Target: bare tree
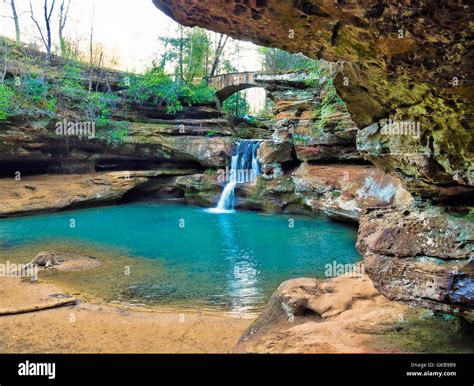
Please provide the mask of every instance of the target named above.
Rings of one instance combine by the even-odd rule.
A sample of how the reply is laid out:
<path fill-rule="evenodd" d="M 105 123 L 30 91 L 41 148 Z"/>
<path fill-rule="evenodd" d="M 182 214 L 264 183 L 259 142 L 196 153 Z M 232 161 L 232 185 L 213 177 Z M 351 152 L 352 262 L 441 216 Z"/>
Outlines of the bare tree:
<path fill-rule="evenodd" d="M 21 16 L 27 12 L 23 12 L 20 14 L 18 14 L 16 6 L 15 0 L 4 0 L 4 3 L 9 3 L 11 8 L 12 15 L 10 16 L 0 16 L 2 17 L 9 18 L 13 20 L 15 25 L 16 41 L 19 43 L 21 40 L 21 34 L 20 25 L 19 21 Z"/>
<path fill-rule="evenodd" d="M 55 4 L 56 0 L 52 0 L 51 7 L 48 6 L 48 0 L 44 0 L 44 12 L 45 32 L 35 17 L 31 0 L 30 1 L 30 10 L 31 18 L 35 24 L 40 34 L 41 39 L 45 47 L 46 51 L 46 61 L 49 62 L 51 58 L 52 52 L 52 46 L 51 25 L 51 19 Z"/>
<path fill-rule="evenodd" d="M 220 61 L 226 45 L 229 38 L 229 36 L 222 34 L 220 34 L 219 39 L 217 46 L 215 50 L 214 59 L 213 63 L 209 77 L 211 77 L 216 76 Z"/>
<path fill-rule="evenodd" d="M 66 26 L 68 19 L 69 9 L 71 4 L 71 0 L 61 0 L 59 16 L 59 36 L 60 50 L 61 56 L 66 56 L 67 46 L 66 41 L 64 37 L 64 30 Z"/>
<path fill-rule="evenodd" d="M 4 67 L 3 72 L 1 78 L 1 84 L 4 84 L 5 79 L 7 72 L 7 67 L 8 49 L 8 44 L 6 40 L 3 42 L 5 43 L 4 50 Z"/>
<path fill-rule="evenodd" d="M 92 86 L 93 66 L 93 56 L 94 47 L 93 43 L 94 29 L 94 27 L 95 7 L 94 7 L 92 12 L 91 27 L 90 35 L 89 54 L 89 89 L 88 87 L 89 93 L 92 91 Z"/>

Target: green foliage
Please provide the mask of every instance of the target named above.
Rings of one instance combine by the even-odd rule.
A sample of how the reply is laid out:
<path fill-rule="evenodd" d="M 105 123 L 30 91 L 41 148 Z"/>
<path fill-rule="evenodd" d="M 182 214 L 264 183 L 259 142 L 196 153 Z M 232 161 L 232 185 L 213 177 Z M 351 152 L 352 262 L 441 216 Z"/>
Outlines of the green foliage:
<path fill-rule="evenodd" d="M 213 130 L 209 130 L 206 132 L 206 136 L 209 137 L 213 137 L 220 134 L 219 131 Z"/>
<path fill-rule="evenodd" d="M 330 80 L 328 81 L 332 82 L 332 79 L 329 79 L 330 73 L 329 72 L 328 68 L 320 61 L 314 61 L 314 65 L 311 69 L 310 67 L 310 72 L 306 81 L 306 85 L 309 87 L 315 87 L 319 86 L 320 79 L 325 78 Z"/>
<path fill-rule="evenodd" d="M 316 126 L 316 134 L 321 136 L 332 115 L 336 113 L 339 110 L 345 110 L 345 104 L 341 98 L 338 95 L 332 79 L 326 78 L 321 87 L 323 96 L 321 103 L 315 111 L 315 116 L 318 120 Z M 308 80 L 307 81 L 307 85 L 314 86 L 320 82 L 318 80 L 328 75 L 326 67 L 318 66 L 312 71 Z M 345 121 L 341 121 L 337 124 L 343 124 L 344 128 L 348 123 Z"/>
<path fill-rule="evenodd" d="M 275 73 L 310 69 L 314 68 L 317 62 L 314 60 L 307 57 L 302 54 L 291 54 L 285 51 L 279 49 L 263 47 L 259 51 L 262 56 L 263 62 L 263 70 L 269 72 Z"/>
<path fill-rule="evenodd" d="M 12 107 L 13 97 L 14 93 L 13 92 L 8 86 L 4 84 L 0 84 L 0 121 L 8 119 L 10 111 L 11 111 Z"/>
<path fill-rule="evenodd" d="M 232 95 L 226 100 L 224 101 L 223 106 L 223 110 L 228 113 L 237 117 L 241 117 L 249 113 L 250 109 L 250 106 L 247 100 L 246 93 L 240 92 Z"/>
<path fill-rule="evenodd" d="M 211 87 L 204 83 L 197 85 L 191 85 L 181 82 L 174 82 L 169 76 L 165 74 L 163 69 L 159 67 L 154 67 L 148 71 L 142 76 L 135 75 L 131 76 L 130 86 L 127 90 L 127 96 L 130 101 L 139 104 L 150 103 L 159 106 L 166 106 L 168 113 L 175 113 L 183 109 L 183 104 L 188 105 L 204 103 L 214 100 L 215 96 L 215 92 Z"/>
<path fill-rule="evenodd" d="M 25 75 L 20 78 L 8 79 L 2 87 L 5 93 L 3 97 L 5 103 L 9 99 L 8 116 L 13 116 L 20 113 L 36 113 L 38 112 L 47 115 L 53 114 L 56 110 L 57 100 L 54 96 L 51 89 L 51 84 L 43 78 L 32 75 Z"/>
<path fill-rule="evenodd" d="M 69 63 L 63 69 L 62 73 L 50 80 L 30 74 L 22 76 L 19 82 L 9 79 L 9 85 L 0 85 L 0 119 L 5 119 L 13 113 L 38 113 L 46 115 L 51 115 L 66 110 L 73 111 L 77 118 L 83 121 L 94 122 L 97 130 L 104 133 L 104 138 L 111 143 L 117 143 L 128 134 L 128 127 L 123 124 L 112 119 L 114 112 L 118 109 L 120 102 L 120 97 L 113 93 L 90 92 L 82 82 L 82 69 L 74 63 Z"/>
<path fill-rule="evenodd" d="M 124 122 L 118 122 L 113 119 L 125 101 L 139 104 L 150 103 L 159 107 L 163 106 L 170 113 L 175 113 L 187 105 L 211 103 L 215 100 L 215 91 L 203 81 L 197 82 L 206 75 L 206 66 L 211 45 L 207 33 L 201 29 L 188 29 L 184 36 L 187 42 L 183 49 L 186 55 L 183 59 L 186 77 L 175 81 L 163 71 L 163 67 L 155 66 L 143 75 L 130 75 L 130 84 L 121 84 L 126 91 L 126 100 L 116 92 L 97 92 L 89 89 L 87 65 L 74 60 L 69 60 L 63 65 L 57 65 L 45 69 L 41 63 L 44 61 L 43 54 L 33 58 L 22 48 L 12 49 L 16 46 L 12 42 L 8 54 L 23 64 L 26 69 L 20 79 L 9 79 L 0 85 L 0 120 L 4 120 L 13 115 L 25 115 L 29 114 L 51 116 L 58 114 L 77 120 L 94 122 L 98 132 L 111 143 L 120 143 L 129 132 L 129 125 Z M 176 52 L 167 52 L 166 61 L 172 60 Z M 175 43 L 169 42 L 169 48 Z"/>
<path fill-rule="evenodd" d="M 57 83 L 56 92 L 61 94 L 62 99 L 66 105 L 77 101 L 82 100 L 87 97 L 87 91 L 83 85 L 80 80 L 82 76 L 82 70 L 79 66 L 72 63 L 68 63 L 64 68 L 60 79 Z"/>
<path fill-rule="evenodd" d="M 198 78 L 204 79 L 207 75 L 207 62 L 211 55 L 211 42 L 205 30 L 197 27 L 193 28 L 185 28 L 180 26 L 177 32 L 177 37 L 163 37 L 159 39 L 164 46 L 163 54 L 160 59 L 159 67 L 163 68 L 168 64 L 173 65 L 176 70 L 176 80 L 191 84 Z"/>
<path fill-rule="evenodd" d="M 310 143 L 312 137 L 303 135 L 296 134 L 292 134 L 292 138 L 294 142 L 300 142 L 306 144 Z"/>
<path fill-rule="evenodd" d="M 191 93 L 188 103 L 193 104 L 203 104 L 211 102 L 216 100 L 215 89 L 208 85 L 204 81 L 198 85 L 190 87 Z"/>
<path fill-rule="evenodd" d="M 87 96 L 84 100 L 79 106 L 82 112 L 87 116 L 89 120 L 95 121 L 98 128 L 105 128 L 109 125 L 108 123 L 111 119 L 113 112 L 117 107 L 119 103 L 119 98 L 115 95 L 111 93 L 104 93 L 92 92 L 87 94 Z"/>
<path fill-rule="evenodd" d="M 50 88 L 48 82 L 43 78 L 28 76 L 24 76 L 19 87 L 19 92 L 26 98 L 33 102 L 39 103 L 47 97 Z"/>
<path fill-rule="evenodd" d="M 97 138 L 106 140 L 108 144 L 114 146 L 122 144 L 125 137 L 129 136 L 130 123 L 127 121 L 111 121 L 109 119 L 107 125 L 103 125 L 101 129 L 98 130 Z"/>

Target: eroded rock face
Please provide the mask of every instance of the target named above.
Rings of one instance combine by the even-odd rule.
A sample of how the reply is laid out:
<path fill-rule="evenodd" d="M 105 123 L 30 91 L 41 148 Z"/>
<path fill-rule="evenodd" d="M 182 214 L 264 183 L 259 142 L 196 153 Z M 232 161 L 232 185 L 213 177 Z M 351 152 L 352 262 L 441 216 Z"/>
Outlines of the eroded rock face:
<path fill-rule="evenodd" d="M 356 140 L 357 128 L 350 116 L 345 105 L 337 95 L 331 80 L 323 76 L 314 80 L 308 72 L 297 72 L 296 73 L 269 75 L 262 74 L 255 77 L 255 83 L 267 90 L 274 105 L 273 113 L 276 121 L 273 127 L 276 133 L 273 137 L 274 145 L 287 146 L 291 144 L 295 150 L 296 158 L 301 161 L 359 161 L 364 160 L 356 148 Z M 266 160 L 263 156 L 262 163 L 286 162 L 284 161 Z M 286 145 L 280 144 L 285 138 L 288 143 Z"/>
<path fill-rule="evenodd" d="M 404 189 L 399 180 L 382 172 L 373 166 L 357 165 L 311 165 L 304 162 L 293 174 L 293 180 L 295 188 L 295 194 L 303 199 L 305 203 L 315 210 L 319 210 L 332 217 L 358 222 L 363 209 L 371 207 L 383 207 L 411 202 L 412 198 L 410 193 Z"/>
<path fill-rule="evenodd" d="M 258 158 L 260 163 L 264 164 L 282 163 L 294 160 L 293 159 L 292 155 L 293 151 L 293 145 L 288 141 L 263 141 L 258 150 Z"/>
<path fill-rule="evenodd" d="M 466 214 L 449 212 L 445 209 L 427 204 L 421 206 L 414 203 L 408 206 L 366 210 L 361 219 L 357 247 L 364 256 L 366 272 L 373 281 L 376 288 L 389 298 L 438 310 L 448 311 L 457 308 L 464 310 L 474 307 L 474 281 L 472 257 L 474 242 L 474 228 L 472 220 L 469 220 Z"/>
<path fill-rule="evenodd" d="M 293 52 L 302 52 L 313 58 L 321 58 L 337 63 L 331 70 L 339 94 L 346 103 L 359 130 L 385 119 L 400 121 L 421 122 L 419 142 L 410 141 L 409 147 L 398 150 L 396 144 L 406 139 L 397 135 L 390 137 L 389 152 L 366 152 L 366 156 L 376 165 L 391 173 L 399 173 L 408 189 L 420 196 L 437 196 L 441 199 L 466 191 L 473 192 L 473 120 L 468 118 L 473 95 L 473 71 L 472 60 L 469 54 L 470 16 L 473 12 L 472 2 L 456 1 L 435 2 L 428 0 L 408 0 L 401 3 L 373 0 L 332 1 L 314 0 L 287 2 L 276 0 L 223 1 L 219 0 L 154 0 L 155 4 L 168 15 L 188 27 L 197 25 L 266 46 L 278 47 Z M 413 152 L 425 154 L 413 163 Z"/>
<path fill-rule="evenodd" d="M 389 331 L 402 314 L 406 313 L 408 307 L 388 300 L 379 294 L 367 276 L 359 277 L 343 276 L 327 280 L 305 278 L 290 280 L 281 284 L 257 319 L 242 336 L 236 348 L 237 352 L 269 353 L 273 352 L 286 353 L 339 353 L 382 352 L 388 350 L 381 344 L 377 344 L 377 338 L 381 336 L 381 331 Z"/>
<path fill-rule="evenodd" d="M 184 192 L 184 196 L 187 202 L 194 205 L 207 206 L 207 207 L 215 205 L 222 191 L 221 183 L 220 185 L 214 176 L 203 174 L 197 174 L 186 176 L 176 177 L 173 181 L 173 185 L 180 189 Z"/>
<path fill-rule="evenodd" d="M 332 218 L 358 223 L 361 215 L 366 208 L 378 207 L 382 208 L 393 205 L 398 205 L 411 203 L 413 199 L 410 193 L 405 190 L 397 178 L 385 174 L 373 166 L 363 165 L 339 165 L 335 164 L 315 165 L 303 163 L 296 169 L 280 176 L 271 178 L 259 177 L 255 183 L 236 186 L 236 206 L 240 209 L 261 210 L 269 212 L 307 214 L 322 213 Z"/>
<path fill-rule="evenodd" d="M 172 117 L 166 120 L 141 117 L 131 117 L 142 121 L 136 122 L 132 121 L 129 126 L 127 135 L 116 141 L 106 137 L 98 129 L 91 137 L 67 136 L 56 133 L 56 124 L 63 121 L 63 117 L 19 117 L 0 124 L 0 164 L 2 176 L 14 176 L 17 171 L 23 174 L 39 174 L 48 172 L 62 174 L 90 173 L 95 171 L 144 169 L 161 167 L 163 163 L 174 163 L 173 168 L 179 164 L 189 168 L 193 165 L 196 169 L 210 167 L 220 168 L 226 165 L 230 156 L 233 142 L 232 134 L 227 121 L 219 118 L 187 118 L 194 111 L 188 107 L 185 118 Z M 196 106 L 197 111 L 203 110 L 203 106 Z M 219 134 L 214 136 L 209 135 L 210 132 Z M 216 116 L 217 111 L 213 110 Z"/>
<path fill-rule="evenodd" d="M 82 206 L 96 205 L 102 203 L 118 201 L 129 191 L 147 183 L 151 179 L 158 178 L 168 173 L 179 174 L 181 171 L 134 171 L 124 172 L 96 173 L 92 174 L 51 176 L 47 175 L 26 177 L 18 181 L 12 178 L 0 179 L 0 217 L 4 217 L 16 215 L 24 215 L 33 213 L 54 211 Z"/>

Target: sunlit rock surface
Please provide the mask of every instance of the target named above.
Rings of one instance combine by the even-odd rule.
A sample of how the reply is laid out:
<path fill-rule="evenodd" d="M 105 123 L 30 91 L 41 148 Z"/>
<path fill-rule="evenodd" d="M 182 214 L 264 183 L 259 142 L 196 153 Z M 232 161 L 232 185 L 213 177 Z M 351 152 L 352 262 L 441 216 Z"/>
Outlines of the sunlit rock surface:
<path fill-rule="evenodd" d="M 149 178 L 157 177 L 162 173 L 150 171 L 136 172 L 118 172 L 52 176 L 46 175 L 26 177 L 21 180 L 10 179 L 0 179 L 0 217 L 16 215 L 22 215 L 40 212 L 46 212 L 91 205 L 107 202 L 114 202 L 120 200 L 126 193 L 140 185 L 146 183 Z"/>
<path fill-rule="evenodd" d="M 388 332 L 396 325 L 400 315 L 407 313 L 407 307 L 395 302 L 391 302 L 377 292 L 370 280 L 362 273 L 361 275 L 345 276 L 324 280 L 305 278 L 289 280 L 281 284 L 255 322 L 246 330 L 235 349 L 236 352 L 267 353 L 342 353 L 389 352 L 393 350 L 388 348 L 385 343 L 379 342 L 384 332 Z"/>

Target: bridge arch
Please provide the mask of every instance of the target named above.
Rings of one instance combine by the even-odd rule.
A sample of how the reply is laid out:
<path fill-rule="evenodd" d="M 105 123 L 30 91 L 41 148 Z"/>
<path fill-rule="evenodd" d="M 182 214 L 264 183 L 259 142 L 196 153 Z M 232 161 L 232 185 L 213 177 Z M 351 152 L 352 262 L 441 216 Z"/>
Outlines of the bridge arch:
<path fill-rule="evenodd" d="M 243 90 L 251 88 L 266 88 L 257 81 L 257 77 L 262 73 L 258 72 L 241 72 L 239 73 L 232 73 L 221 75 L 216 76 L 208 79 L 209 85 L 213 87 L 216 91 L 216 95 L 220 102 L 222 103 L 228 98 L 232 95 Z"/>

